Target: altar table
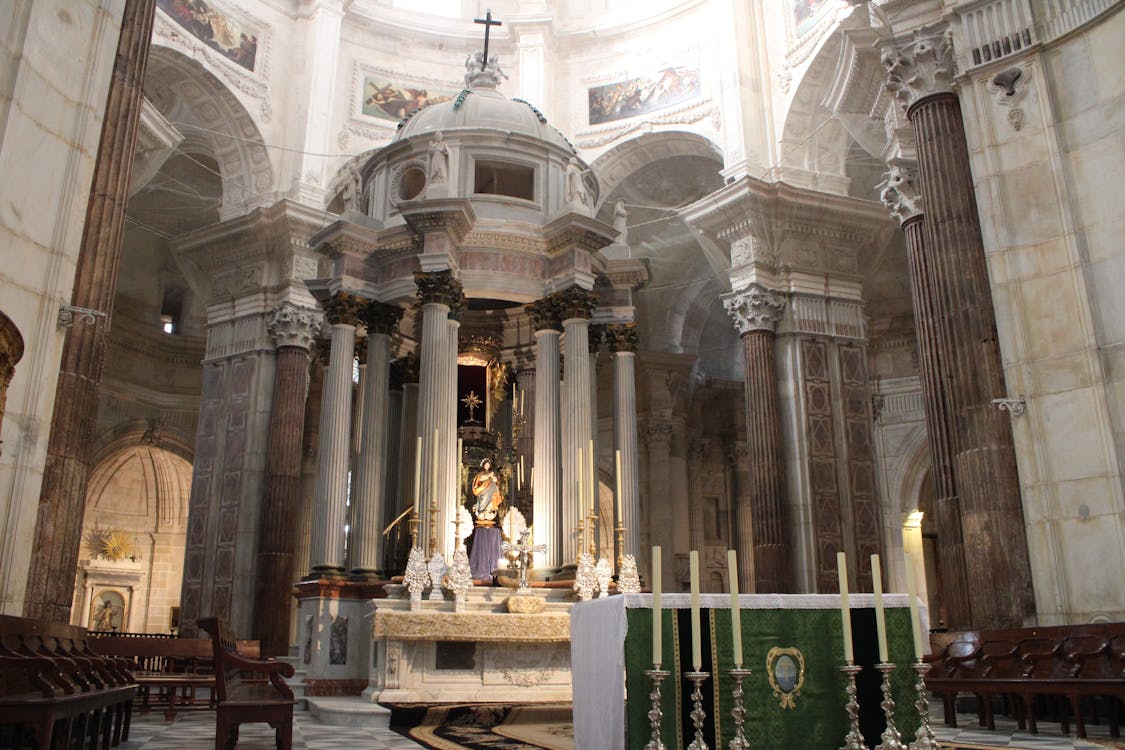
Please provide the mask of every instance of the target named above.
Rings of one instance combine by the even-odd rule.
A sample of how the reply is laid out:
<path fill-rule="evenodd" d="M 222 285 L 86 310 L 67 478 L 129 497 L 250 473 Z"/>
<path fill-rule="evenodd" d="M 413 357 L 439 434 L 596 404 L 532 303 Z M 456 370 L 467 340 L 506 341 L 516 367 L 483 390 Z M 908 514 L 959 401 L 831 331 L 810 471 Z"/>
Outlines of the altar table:
<path fill-rule="evenodd" d="M 835 750 L 841 746 L 849 722 L 845 710 L 842 632 L 839 595 L 767 595 L 740 596 L 744 668 L 754 671 L 744 682 L 745 733 L 753 750 Z M 649 712 L 651 683 L 643 671 L 652 667 L 652 595 L 633 593 L 576 604 L 571 613 L 571 648 L 575 742 L 577 750 L 642 749 L 650 738 Z M 691 668 L 690 594 L 665 594 L 662 599 L 663 633 L 663 669 L 673 672 L 662 684 L 662 740 L 668 750 L 685 749 L 692 739 L 690 683 L 681 676 Z M 733 735 L 731 681 L 725 672 L 733 667 L 729 594 L 702 594 L 702 670 L 721 675 L 717 699 L 711 679 L 704 684 L 705 734 L 709 748 L 726 748 Z M 873 595 L 854 594 L 850 597 L 855 663 L 864 667 L 858 678 L 861 728 L 871 747 L 876 744 L 883 727 L 879 673 L 871 666 L 878 660 Z M 912 741 L 916 725 L 913 654 L 907 595 L 888 594 L 884 595 L 890 660 L 898 665 L 892 676 L 896 723 L 906 742 Z M 798 650 L 804 663 L 804 682 L 789 707 L 782 707 L 766 672 L 767 656 L 773 648 Z M 928 625 L 923 608 L 923 633 Z"/>

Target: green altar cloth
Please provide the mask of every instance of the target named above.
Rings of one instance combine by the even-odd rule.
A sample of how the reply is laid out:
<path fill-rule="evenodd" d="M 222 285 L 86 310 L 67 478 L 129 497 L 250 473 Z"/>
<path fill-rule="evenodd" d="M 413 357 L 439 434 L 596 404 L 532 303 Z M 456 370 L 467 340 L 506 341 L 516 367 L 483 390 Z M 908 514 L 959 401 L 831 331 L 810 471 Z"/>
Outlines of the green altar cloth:
<path fill-rule="evenodd" d="M 846 702 L 841 620 L 838 595 L 753 595 L 741 597 L 744 667 L 753 673 L 743 681 L 745 717 L 744 732 L 754 750 L 838 750 L 848 729 Z M 690 715 L 691 684 L 682 675 L 691 670 L 690 610 L 688 594 L 664 596 L 663 668 L 673 673 L 662 684 L 662 741 L 668 750 L 687 748 L 695 731 Z M 712 679 L 704 682 L 705 740 L 710 748 L 727 748 L 735 728 L 731 717 L 733 682 L 726 673 L 733 667 L 729 596 L 703 595 L 703 637 L 702 648 L 703 670 L 719 676 L 717 694 Z M 621 596 L 625 624 L 624 647 L 627 747 L 641 750 L 651 737 L 648 715 L 651 680 L 643 673 L 652 666 L 652 626 L 651 595 Z M 915 681 L 909 613 L 904 595 L 886 595 L 889 659 L 897 665 L 891 681 L 895 704 L 895 720 L 905 743 L 911 741 L 917 726 Z M 865 667 L 857 680 L 860 698 L 861 724 L 870 746 L 876 745 L 883 728 L 879 673 L 871 666 L 878 660 L 872 596 L 859 594 L 852 597 L 853 640 L 856 663 Z M 803 683 L 789 702 L 771 686 L 766 663 L 772 649 L 784 649 L 789 658 L 773 657 L 774 666 L 792 667 L 774 672 L 780 688 L 791 687 L 799 678 L 803 661 Z M 581 677 L 579 659 L 572 659 L 575 676 L 575 723 L 579 749 L 607 741 L 603 738 L 584 744 L 579 692 L 587 684 Z M 583 628 L 572 613 L 572 649 L 578 650 Z"/>

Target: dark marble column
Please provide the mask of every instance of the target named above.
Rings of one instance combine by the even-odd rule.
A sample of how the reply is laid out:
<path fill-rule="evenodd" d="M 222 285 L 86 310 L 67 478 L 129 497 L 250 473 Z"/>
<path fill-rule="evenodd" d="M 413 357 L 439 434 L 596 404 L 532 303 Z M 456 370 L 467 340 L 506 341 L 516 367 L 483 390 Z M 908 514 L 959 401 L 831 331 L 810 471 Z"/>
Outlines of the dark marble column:
<path fill-rule="evenodd" d="M 320 311 L 285 304 L 278 309 L 269 324 L 269 330 L 277 344 L 274 389 L 272 399 L 264 494 L 260 519 L 253 628 L 254 637 L 261 640 L 262 656 L 288 655 L 292 587 L 295 580 L 294 555 L 300 500 L 302 442 L 304 431 L 305 403 L 309 378 L 309 350 L 321 327 Z"/>
<path fill-rule="evenodd" d="M 888 48 L 883 55 L 888 89 L 905 109 L 915 131 L 919 168 L 919 185 L 925 208 L 923 227 L 924 246 L 933 270 L 933 333 L 946 384 L 954 430 L 952 438 L 953 473 L 960 498 L 968 596 L 973 626 L 981 628 L 1018 626 L 1035 613 L 1029 557 L 1012 433 L 1008 414 L 997 409 L 991 402 L 1007 395 L 992 298 L 959 99 L 950 87 L 955 71 L 951 38 L 948 31 L 937 30 L 928 34 L 918 34 L 901 48 Z"/>
<path fill-rule="evenodd" d="M 114 67 L 112 73 L 70 305 L 106 314 L 90 323 L 76 322 L 68 329 L 63 348 L 34 537 L 24 605 L 24 616 L 65 623 L 69 620 L 79 548 L 93 434 L 110 317 L 112 312 L 132 169 L 155 6 L 155 0 L 126 0 Z"/>
<path fill-rule="evenodd" d="M 783 295 L 756 284 L 724 297 L 724 304 L 740 332 L 744 352 L 749 495 L 749 504 L 738 507 L 738 547 L 744 554 L 752 550 L 754 581 L 740 581 L 745 591 L 758 593 L 789 592 L 792 588 L 792 552 L 789 537 L 789 513 L 784 470 L 775 347 L 775 330 L 784 309 L 785 301 Z"/>
<path fill-rule="evenodd" d="M 890 165 L 879 195 L 893 217 L 901 224 L 906 239 L 922 388 L 935 494 L 934 525 L 937 532 L 940 571 L 940 600 L 942 604 L 944 624 L 953 629 L 970 628 L 972 618 L 966 582 L 965 557 L 960 505 L 954 477 L 952 440 L 954 429 L 940 349 L 935 324 L 937 314 L 934 260 L 926 251 L 923 228 L 924 220 L 922 198 L 916 182 L 916 171 L 911 163 L 896 162 Z M 930 622 L 938 623 L 937 613 L 933 613 Z"/>

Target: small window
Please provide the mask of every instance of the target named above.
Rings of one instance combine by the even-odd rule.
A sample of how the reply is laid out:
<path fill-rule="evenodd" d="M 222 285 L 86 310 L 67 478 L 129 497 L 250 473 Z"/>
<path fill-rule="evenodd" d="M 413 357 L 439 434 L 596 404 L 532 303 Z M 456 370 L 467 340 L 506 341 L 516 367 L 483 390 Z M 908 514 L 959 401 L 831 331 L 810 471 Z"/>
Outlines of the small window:
<path fill-rule="evenodd" d="M 475 167 L 474 193 L 500 195 L 530 200 L 534 200 L 534 181 L 535 171 L 533 167 L 503 162 L 477 161 Z"/>
<path fill-rule="evenodd" d="M 168 314 L 161 315 L 161 323 L 163 332 L 167 334 L 176 334 L 175 323 L 173 316 Z"/>
<path fill-rule="evenodd" d="M 424 171 L 417 167 L 412 166 L 404 170 L 400 176 L 398 183 L 398 196 L 400 200 L 411 200 L 419 196 L 425 187 L 426 181 L 426 176 Z"/>
<path fill-rule="evenodd" d="M 163 333 L 170 335 L 176 335 L 180 333 L 182 317 L 183 299 L 183 293 L 181 289 L 174 287 L 169 287 L 164 290 L 160 314 L 160 326 Z"/>

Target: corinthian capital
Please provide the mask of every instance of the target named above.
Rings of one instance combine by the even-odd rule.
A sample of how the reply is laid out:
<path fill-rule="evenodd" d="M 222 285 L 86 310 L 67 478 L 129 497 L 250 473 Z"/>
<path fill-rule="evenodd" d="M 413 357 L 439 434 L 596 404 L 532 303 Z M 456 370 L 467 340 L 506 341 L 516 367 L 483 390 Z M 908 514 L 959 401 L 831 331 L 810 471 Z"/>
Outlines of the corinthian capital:
<path fill-rule="evenodd" d="M 894 98 L 907 110 L 918 101 L 930 95 L 954 91 L 952 83 L 955 72 L 955 65 L 951 31 L 945 25 L 916 30 L 912 39 L 904 44 L 883 47 L 881 58 L 886 77 L 884 85 Z"/>
<path fill-rule="evenodd" d="M 359 317 L 365 324 L 369 334 L 393 334 L 405 312 L 401 308 L 375 301 L 370 301 L 359 312 Z"/>
<path fill-rule="evenodd" d="M 274 337 L 276 347 L 294 346 L 309 350 L 322 328 L 322 314 L 317 310 L 297 306 L 287 302 L 276 308 L 267 325 L 268 332 Z"/>
<path fill-rule="evenodd" d="M 723 296 L 724 306 L 734 322 L 741 335 L 760 330 L 775 331 L 784 311 L 785 301 L 783 294 L 755 283 L 742 290 Z"/>
<path fill-rule="evenodd" d="M 436 303 L 459 309 L 464 301 L 463 287 L 460 281 L 454 277 L 452 270 L 444 270 L 435 272 L 415 272 L 415 281 L 417 288 L 417 296 L 422 304 Z"/>
<path fill-rule="evenodd" d="M 339 324 L 355 326 L 359 321 L 359 312 L 365 303 L 363 299 L 357 296 L 342 291 L 334 294 L 324 304 L 325 313 L 330 326 Z"/>
<path fill-rule="evenodd" d="M 884 180 L 877 186 L 881 201 L 900 226 L 910 219 L 923 214 L 921 193 L 915 179 L 917 175 L 915 163 L 906 161 L 897 160 L 888 164 L 888 170 L 883 174 Z"/>

